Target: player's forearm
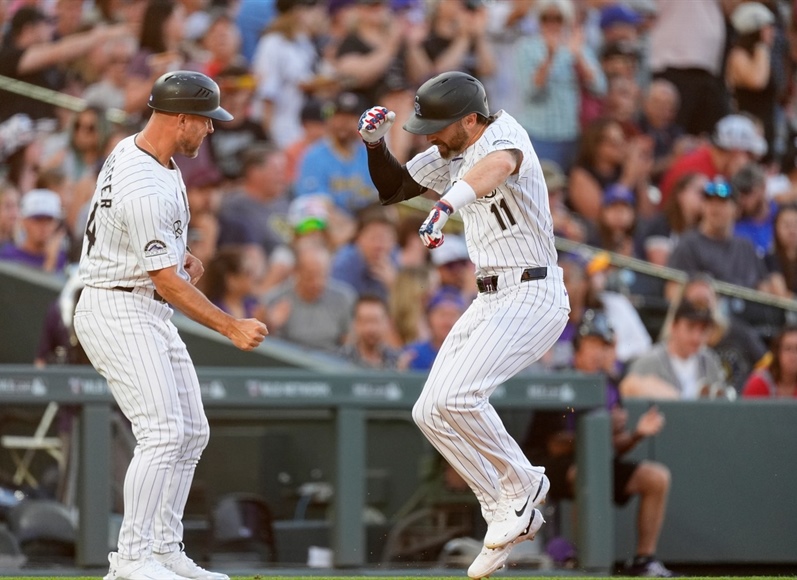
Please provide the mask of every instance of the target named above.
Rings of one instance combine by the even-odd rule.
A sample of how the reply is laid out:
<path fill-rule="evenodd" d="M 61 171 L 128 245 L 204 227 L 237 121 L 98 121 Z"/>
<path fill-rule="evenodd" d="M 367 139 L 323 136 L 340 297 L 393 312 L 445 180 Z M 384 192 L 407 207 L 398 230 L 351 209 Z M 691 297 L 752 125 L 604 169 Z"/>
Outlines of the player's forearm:
<path fill-rule="evenodd" d="M 462 177 L 473 189 L 478 199 L 489 194 L 505 182 L 508 177 L 512 174 L 520 163 L 515 153 L 507 150 L 493 152 L 477 163 Z"/>
<path fill-rule="evenodd" d="M 157 291 L 164 300 L 193 320 L 228 337 L 234 318 L 210 302 L 204 294 L 187 281 L 175 273 L 170 276 L 152 277 Z"/>
<path fill-rule="evenodd" d="M 384 141 L 383 140 L 367 146 L 369 174 L 379 194 L 380 202 L 384 205 L 388 205 L 419 196 L 426 190 L 412 179 L 407 171 L 389 151 Z"/>

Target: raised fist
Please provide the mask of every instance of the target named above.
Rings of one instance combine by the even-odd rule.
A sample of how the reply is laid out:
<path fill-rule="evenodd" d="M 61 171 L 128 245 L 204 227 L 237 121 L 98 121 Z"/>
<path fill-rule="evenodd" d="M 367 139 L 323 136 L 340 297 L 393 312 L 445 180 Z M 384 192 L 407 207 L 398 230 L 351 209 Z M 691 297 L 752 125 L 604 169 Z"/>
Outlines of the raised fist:
<path fill-rule="evenodd" d="M 363 140 L 367 143 L 376 143 L 383 139 L 395 120 L 395 112 L 389 111 L 384 107 L 376 106 L 365 111 L 360 118 L 358 126 L 358 130 Z"/>

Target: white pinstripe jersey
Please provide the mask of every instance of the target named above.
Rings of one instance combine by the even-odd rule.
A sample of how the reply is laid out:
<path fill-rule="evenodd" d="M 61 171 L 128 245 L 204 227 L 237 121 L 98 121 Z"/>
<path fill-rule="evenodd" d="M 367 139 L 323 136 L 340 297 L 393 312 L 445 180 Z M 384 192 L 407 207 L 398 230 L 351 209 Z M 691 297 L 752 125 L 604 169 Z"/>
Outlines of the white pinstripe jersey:
<path fill-rule="evenodd" d="M 147 272 L 177 265 L 179 274 L 186 280 L 191 279 L 184 269 L 187 227 L 190 216 L 185 188 L 180 172 L 172 159 L 173 170 L 162 166 L 153 156 L 136 146 L 133 135 L 124 139 L 116 146 L 103 165 L 91 202 L 79 269 L 80 277 L 87 286 L 105 288 L 141 286 L 155 288 Z"/>
<path fill-rule="evenodd" d="M 463 177 L 477 162 L 493 151 L 517 149 L 523 157 L 519 171 L 488 195 L 469 204 L 459 211 L 465 226 L 465 233 L 469 255 L 479 275 L 492 275 L 506 269 L 556 265 L 557 259 L 548 195 L 540 164 L 527 133 L 517 121 L 504 111 L 499 111 L 494 122 L 489 125 L 480 138 L 460 155 L 448 161 L 441 157 L 436 146 L 432 146 L 409 161 L 406 166 L 413 179 L 426 188 L 442 193 Z"/>

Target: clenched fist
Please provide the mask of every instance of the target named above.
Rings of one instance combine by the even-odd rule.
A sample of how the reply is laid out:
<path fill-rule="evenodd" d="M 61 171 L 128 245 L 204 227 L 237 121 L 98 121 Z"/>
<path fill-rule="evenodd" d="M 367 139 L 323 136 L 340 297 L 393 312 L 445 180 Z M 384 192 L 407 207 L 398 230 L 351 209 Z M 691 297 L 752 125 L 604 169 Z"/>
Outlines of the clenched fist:
<path fill-rule="evenodd" d="M 443 244 L 444 236 L 442 229 L 449 217 L 453 212 L 453 208 L 445 201 L 439 200 L 436 204 L 419 229 L 419 234 L 424 244 L 428 248 L 436 248 Z"/>
<path fill-rule="evenodd" d="M 358 125 L 358 130 L 362 138 L 366 143 L 371 144 L 379 142 L 390 129 L 395 120 L 395 112 L 389 111 L 384 107 L 376 106 L 365 111 L 360 118 Z"/>

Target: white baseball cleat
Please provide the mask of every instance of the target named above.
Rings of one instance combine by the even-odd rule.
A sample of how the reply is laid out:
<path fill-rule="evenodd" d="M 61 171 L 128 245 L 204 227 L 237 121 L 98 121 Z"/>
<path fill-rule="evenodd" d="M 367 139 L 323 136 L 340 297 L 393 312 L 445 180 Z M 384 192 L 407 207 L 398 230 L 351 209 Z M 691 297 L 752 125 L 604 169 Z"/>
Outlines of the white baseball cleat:
<path fill-rule="evenodd" d="M 486 578 L 503 567 L 508 558 L 513 547 L 523 541 L 534 539 L 536 534 L 545 522 L 540 510 L 534 509 L 532 515 L 528 530 L 523 533 L 507 545 L 497 548 L 488 548 L 484 546 L 480 553 L 468 569 L 468 576 L 475 580 Z"/>
<path fill-rule="evenodd" d="M 544 502 L 550 487 L 549 479 L 543 473 L 537 490 L 528 495 L 512 500 L 502 497 L 499 501 L 491 522 L 488 527 L 484 540 L 485 547 L 493 549 L 507 545 L 518 537 L 529 527 L 534 508 Z"/>
<path fill-rule="evenodd" d="M 187 580 L 186 577 L 177 574 L 167 569 L 151 556 L 138 560 L 131 561 L 120 559 L 117 552 L 111 552 L 109 556 L 110 567 L 108 573 L 103 580 Z"/>
<path fill-rule="evenodd" d="M 161 564 L 165 568 L 183 578 L 188 578 L 194 580 L 230 580 L 229 576 L 221 573 L 217 573 L 206 570 L 199 566 L 181 550 L 168 554 L 153 554 L 154 559 Z"/>

